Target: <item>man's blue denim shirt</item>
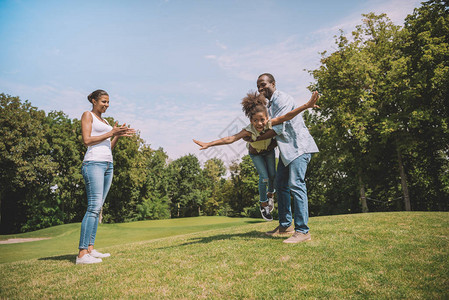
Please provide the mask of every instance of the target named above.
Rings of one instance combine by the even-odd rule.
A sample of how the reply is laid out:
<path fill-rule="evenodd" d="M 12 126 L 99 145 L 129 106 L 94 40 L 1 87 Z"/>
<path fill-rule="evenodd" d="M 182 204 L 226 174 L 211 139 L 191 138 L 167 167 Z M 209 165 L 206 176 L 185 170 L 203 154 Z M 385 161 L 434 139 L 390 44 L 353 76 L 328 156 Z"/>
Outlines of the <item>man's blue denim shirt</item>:
<path fill-rule="evenodd" d="M 300 114 L 291 120 L 278 125 L 273 126 L 273 130 L 277 133 L 276 138 L 280 151 L 280 157 L 285 166 L 286 166 L 295 159 L 305 153 L 314 153 L 319 152 L 318 148 L 314 140 L 305 124 L 301 114 Z M 268 110 L 271 118 L 275 118 L 284 115 L 292 110 L 296 107 L 294 100 L 291 96 L 283 92 L 276 90 L 269 101 L 268 106 Z"/>

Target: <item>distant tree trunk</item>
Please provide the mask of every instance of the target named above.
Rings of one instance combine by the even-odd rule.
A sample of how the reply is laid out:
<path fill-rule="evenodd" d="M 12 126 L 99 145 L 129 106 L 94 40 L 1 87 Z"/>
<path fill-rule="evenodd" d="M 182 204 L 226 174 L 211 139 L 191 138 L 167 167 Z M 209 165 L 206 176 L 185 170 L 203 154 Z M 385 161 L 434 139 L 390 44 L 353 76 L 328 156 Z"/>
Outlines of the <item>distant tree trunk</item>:
<path fill-rule="evenodd" d="M 25 222 L 26 217 L 24 213 L 23 205 L 19 204 L 21 199 L 25 198 L 23 191 L 16 191 L 4 190 L 1 195 L 0 220 L 0 234 L 8 234 L 19 233 L 21 227 Z"/>
<path fill-rule="evenodd" d="M 364 183 L 363 183 L 361 175 L 359 171 L 359 177 L 358 175 L 360 190 L 360 197 L 362 208 L 362 212 L 365 213 L 369 211 L 368 208 L 366 198 Z"/>
<path fill-rule="evenodd" d="M 62 201 L 61 202 L 61 208 L 62 216 L 62 220 L 64 224 L 67 222 L 67 219 L 65 211 L 65 199 L 62 199 L 62 197 L 60 197 L 60 192 L 59 195 L 58 195 Z"/>
<path fill-rule="evenodd" d="M 407 211 L 411 211 L 411 207 L 409 194 L 407 182 L 403 164 L 401 152 L 400 153 L 399 147 L 397 147 L 397 151 L 399 168 L 401 180 L 401 184 L 403 195 L 405 207 L 406 212 Z"/>

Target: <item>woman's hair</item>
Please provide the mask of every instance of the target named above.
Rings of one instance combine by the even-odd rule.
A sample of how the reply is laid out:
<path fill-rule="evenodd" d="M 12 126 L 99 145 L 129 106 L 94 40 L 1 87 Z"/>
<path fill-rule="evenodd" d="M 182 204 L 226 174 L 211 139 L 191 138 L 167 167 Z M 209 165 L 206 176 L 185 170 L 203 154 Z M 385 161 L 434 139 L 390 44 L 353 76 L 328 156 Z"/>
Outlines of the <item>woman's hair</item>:
<path fill-rule="evenodd" d="M 92 103 L 92 100 L 94 100 L 98 101 L 100 97 L 105 95 L 108 96 L 109 96 L 107 92 L 99 89 L 100 90 L 96 90 L 88 95 L 87 98 L 89 101 L 90 102 Z"/>
<path fill-rule="evenodd" d="M 243 98 L 241 103 L 242 105 L 242 109 L 246 116 L 250 119 L 251 119 L 253 115 L 259 112 L 262 112 L 268 115 L 268 112 L 266 106 L 267 102 L 266 98 L 262 95 L 256 92 L 251 91 L 247 93 L 247 96 Z"/>

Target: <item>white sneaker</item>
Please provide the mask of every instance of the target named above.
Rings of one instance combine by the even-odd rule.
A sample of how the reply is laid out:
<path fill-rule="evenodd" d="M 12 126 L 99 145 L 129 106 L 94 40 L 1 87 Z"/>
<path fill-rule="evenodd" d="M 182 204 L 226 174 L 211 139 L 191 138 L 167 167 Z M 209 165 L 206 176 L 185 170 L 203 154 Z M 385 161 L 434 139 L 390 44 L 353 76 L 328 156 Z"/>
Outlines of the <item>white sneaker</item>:
<path fill-rule="evenodd" d="M 101 258 L 96 258 L 92 256 L 89 254 L 85 254 L 84 256 L 80 258 L 77 255 L 76 260 L 76 264 L 91 264 L 103 262 Z"/>
<path fill-rule="evenodd" d="M 92 257 L 97 258 L 102 258 L 109 257 L 112 255 L 109 253 L 101 253 L 97 251 L 94 249 L 89 253 Z"/>
<path fill-rule="evenodd" d="M 273 195 L 271 198 L 268 198 L 268 202 L 269 212 L 271 213 L 273 211 L 274 207 L 274 192 Z"/>
<path fill-rule="evenodd" d="M 269 207 L 268 205 L 264 207 L 260 204 L 260 211 L 262 216 L 264 220 L 269 221 L 273 221 L 273 218 L 271 214 L 270 213 Z"/>

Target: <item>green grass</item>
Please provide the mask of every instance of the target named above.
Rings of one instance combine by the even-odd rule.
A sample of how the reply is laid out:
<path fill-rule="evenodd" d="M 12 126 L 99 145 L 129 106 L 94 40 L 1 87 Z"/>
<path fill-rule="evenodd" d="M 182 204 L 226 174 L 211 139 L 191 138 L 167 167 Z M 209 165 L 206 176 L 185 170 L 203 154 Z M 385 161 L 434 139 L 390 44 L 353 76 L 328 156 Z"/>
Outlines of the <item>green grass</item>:
<path fill-rule="evenodd" d="M 227 218 L 228 217 L 196 217 L 192 218 L 186 218 L 162 220 L 142 221 L 129 223 L 111 224 L 99 224 L 95 246 L 98 249 L 120 244 L 151 240 L 159 238 L 196 232 L 202 232 L 206 230 L 225 228 L 235 226 L 252 223 L 263 222 L 259 219 Z M 0 235 L 0 241 L 15 238 L 52 238 L 45 240 L 15 244 L 0 244 L 0 263 L 11 262 L 34 258 L 39 258 L 60 255 L 64 255 L 70 253 L 77 253 L 81 223 L 73 223 L 22 234 L 6 235 Z"/>
<path fill-rule="evenodd" d="M 42 254 L 35 258 L 0 264 L 0 298 L 155 298 L 184 298 L 282 299 L 324 298 L 337 299 L 358 298 L 379 299 L 449 299 L 449 212 L 398 212 L 394 213 L 374 213 L 310 218 L 312 241 L 300 244 L 284 244 L 281 238 L 266 237 L 263 232 L 277 226 L 275 222 L 245 223 L 248 219 L 211 218 L 212 224 L 207 225 L 209 217 L 159 221 L 153 221 L 101 226 L 98 236 L 97 248 L 113 254 L 99 265 L 74 265 L 79 228 L 59 226 L 39 232 L 55 237 L 50 240 L 20 244 L 0 245 L 0 253 L 7 247 L 32 247 L 36 244 L 53 241 L 60 249 L 63 245 L 71 250 L 59 249 L 55 255 Z M 164 233 L 179 234 L 163 237 Z M 2 253 L 2 262 L 8 259 Z M 33 232 L 28 237 L 36 237 Z M 152 235 L 146 231 L 154 231 Z"/>

